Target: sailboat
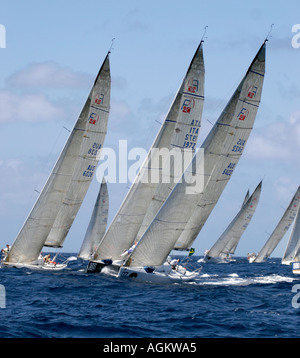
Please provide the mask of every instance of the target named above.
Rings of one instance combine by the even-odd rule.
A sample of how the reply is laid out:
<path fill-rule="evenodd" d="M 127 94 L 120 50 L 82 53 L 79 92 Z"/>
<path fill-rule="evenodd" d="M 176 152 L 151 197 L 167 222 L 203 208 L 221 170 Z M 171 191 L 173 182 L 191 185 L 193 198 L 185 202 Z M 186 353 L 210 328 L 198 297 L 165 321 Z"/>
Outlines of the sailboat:
<path fill-rule="evenodd" d="M 294 221 L 293 227 L 285 252 L 282 259 L 282 264 L 290 265 L 290 264 L 294 263 L 298 263 L 300 259 L 300 208 L 299 210 L 300 206 L 299 204 L 295 220 Z M 295 265 L 293 266 L 297 266 L 299 265 Z"/>
<path fill-rule="evenodd" d="M 266 39 L 251 64 L 247 72 L 217 121 L 208 135 L 202 146 L 203 151 L 198 151 L 194 157 L 192 162 L 183 175 L 183 179 L 177 184 L 161 208 L 124 264 L 120 269 L 118 275 L 124 277 L 136 276 L 143 280 L 179 281 L 195 279 L 199 272 L 189 272 L 181 268 L 177 271 L 164 269 L 167 264 L 166 260 L 171 250 L 177 247 L 183 233 L 189 232 L 179 246 L 190 248 L 196 237 L 233 173 L 241 156 L 253 126 L 260 101 L 265 70 L 265 57 Z M 203 179 L 203 188 L 199 192 L 200 188 L 190 184 L 193 176 Z M 196 228 L 189 228 L 190 219 L 196 220 Z M 154 267 L 154 271 L 149 275 L 145 268 Z M 204 152 L 204 164 L 199 158 Z"/>
<path fill-rule="evenodd" d="M 276 227 L 263 247 L 260 251 L 257 256 L 252 254 L 249 258 L 249 262 L 252 263 L 252 262 L 259 263 L 264 262 L 272 253 L 275 249 L 290 227 L 295 219 L 299 207 L 300 199 L 300 186 L 297 190 L 290 203 Z"/>
<path fill-rule="evenodd" d="M 101 261 L 108 260 L 112 263 L 100 268 L 101 272 L 112 274 L 123 277 L 135 277 L 142 280 L 160 282 L 177 282 L 193 280 L 199 275 L 199 271 L 190 272 L 180 265 L 176 265 L 176 270 L 172 268 L 167 258 L 172 249 L 176 247 L 177 241 L 185 230 L 190 219 L 199 207 L 204 211 L 204 217 L 209 215 L 203 202 L 210 206 L 209 213 L 217 201 L 237 165 L 253 126 L 260 101 L 265 69 L 265 54 L 266 40 L 259 50 L 243 79 L 203 144 L 202 151 L 198 151 L 190 164 L 183 174 L 182 178 L 175 186 L 156 214 L 154 218 L 138 242 L 132 241 L 133 245 L 127 251 L 127 258 L 123 261 L 120 252 L 116 257 L 108 256 L 102 241 L 97 249 L 98 261 L 89 261 L 93 266 Z M 122 234 L 105 243 L 115 248 L 119 243 L 122 248 Z M 190 238 L 184 245 L 189 245 L 195 240 Z M 201 158 L 204 152 L 204 163 Z M 196 185 L 203 182 L 203 186 Z"/>
<path fill-rule="evenodd" d="M 1 263 L 6 266 L 10 266 L 49 269 L 57 270 L 65 268 L 66 264 L 56 264 L 52 262 L 45 263 L 41 254 L 43 246 L 61 248 L 64 241 L 86 194 L 96 169 L 106 134 L 109 112 L 111 79 L 110 75 L 109 56 L 108 52 L 81 112 L 57 161 L 47 181 L 31 211 L 16 238 L 11 248 Z"/>
<path fill-rule="evenodd" d="M 293 271 L 291 271 L 295 274 L 300 274 L 300 213 L 300 206 L 299 206 L 292 233 L 285 253 L 282 262 L 283 264 L 292 263 L 293 267 Z"/>
<path fill-rule="evenodd" d="M 299 206 L 290 237 L 284 254 L 282 260 L 282 264 L 290 265 L 290 264 L 294 263 L 298 263 L 300 259 L 300 213 Z M 299 265 L 294 265 L 297 266 Z"/>
<path fill-rule="evenodd" d="M 167 196 L 181 177 L 184 170 L 181 159 L 187 153 L 191 153 L 190 161 L 192 158 L 200 129 L 204 98 L 204 72 L 203 47 L 201 40 L 184 78 L 164 121 L 132 185 L 118 211 L 88 265 L 87 272 L 102 271 L 103 261 L 111 260 L 119 267 L 124 259 L 124 255 L 136 242 L 137 236 L 149 207 L 155 199 L 155 205 L 161 206 Z M 165 181 L 162 172 L 168 165 L 174 175 L 170 175 L 169 180 Z M 171 157 L 174 152 L 180 156 L 171 167 Z M 167 193 L 163 192 L 162 197 L 158 197 L 157 192 L 161 186 Z M 159 158 L 163 151 L 167 154 Z"/>
<path fill-rule="evenodd" d="M 258 204 L 262 185 L 261 181 L 256 188 L 253 193 L 243 204 L 239 212 L 238 213 L 223 233 L 213 246 L 207 251 L 203 260 L 204 262 L 208 262 L 225 263 L 232 261 L 231 256 L 233 255 L 240 240 L 242 236 L 249 224 L 256 210 Z"/>
<path fill-rule="evenodd" d="M 91 219 L 89 224 L 87 230 L 86 234 L 79 252 L 77 257 L 85 260 L 89 260 L 92 256 L 103 236 L 106 230 L 107 222 L 108 218 L 109 204 L 109 197 L 108 193 L 107 184 L 104 177 L 103 178 L 95 204 Z"/>

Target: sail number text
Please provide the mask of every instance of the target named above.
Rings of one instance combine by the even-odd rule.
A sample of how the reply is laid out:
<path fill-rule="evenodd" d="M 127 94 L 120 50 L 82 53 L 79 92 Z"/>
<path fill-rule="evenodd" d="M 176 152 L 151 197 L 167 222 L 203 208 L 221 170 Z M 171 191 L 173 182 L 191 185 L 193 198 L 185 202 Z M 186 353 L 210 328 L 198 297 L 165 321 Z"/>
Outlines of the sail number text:
<path fill-rule="evenodd" d="M 246 143 L 246 140 L 242 139 L 239 139 L 237 142 L 237 144 L 233 146 L 232 151 L 233 152 L 241 153 L 243 151 L 245 143 Z"/>
<path fill-rule="evenodd" d="M 85 171 L 83 172 L 83 176 L 88 177 L 89 177 L 89 178 L 93 176 L 94 172 L 94 171 L 96 167 L 95 165 L 89 165 Z"/>
<path fill-rule="evenodd" d="M 232 173 L 236 165 L 236 163 L 229 163 L 228 167 L 225 169 L 224 170 L 222 173 L 222 175 L 226 175 L 230 176 Z"/>
<path fill-rule="evenodd" d="M 89 147 L 88 154 L 94 156 L 95 156 L 99 153 L 98 152 L 101 148 L 101 144 L 94 142 L 94 143 L 90 149 Z"/>

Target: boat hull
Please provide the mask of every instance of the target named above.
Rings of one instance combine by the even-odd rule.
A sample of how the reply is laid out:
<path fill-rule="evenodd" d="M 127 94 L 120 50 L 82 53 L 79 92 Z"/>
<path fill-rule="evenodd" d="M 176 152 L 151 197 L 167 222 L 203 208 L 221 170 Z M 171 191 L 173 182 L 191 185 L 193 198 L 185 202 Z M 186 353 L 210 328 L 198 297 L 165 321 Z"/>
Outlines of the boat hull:
<path fill-rule="evenodd" d="M 176 270 L 166 270 L 161 267 L 156 270 L 152 272 L 147 272 L 144 267 L 121 267 L 118 274 L 118 277 L 125 278 L 130 278 L 139 281 L 157 283 L 174 283 L 189 282 L 194 280 L 199 276 L 199 272 L 192 272 L 185 270 L 184 272 L 180 272 Z"/>
<path fill-rule="evenodd" d="M 200 268 L 194 271 L 187 271 L 183 266 L 178 265 L 176 269 L 172 269 L 171 265 L 167 262 L 159 267 L 126 267 L 122 266 L 124 261 L 116 261 L 108 263 L 107 260 L 103 260 L 107 262 L 99 261 L 89 261 L 87 269 L 87 273 L 99 273 L 106 274 L 112 276 L 129 279 L 134 279 L 138 281 L 159 283 L 163 283 L 186 282 L 191 281 L 199 277 Z"/>
<path fill-rule="evenodd" d="M 108 274 L 117 275 L 120 268 L 122 262 L 113 262 L 110 260 L 104 260 L 96 261 L 90 260 L 88 263 L 87 270 L 86 268 L 87 273 L 104 273 Z"/>
<path fill-rule="evenodd" d="M 225 264 L 237 261 L 231 258 L 223 257 L 220 256 L 216 257 L 205 256 L 204 258 L 198 260 L 198 262 L 210 263 L 219 264 Z"/>
<path fill-rule="evenodd" d="M 1 267 L 7 267 L 22 268 L 26 268 L 34 270 L 40 270 L 55 271 L 59 271 L 65 269 L 67 266 L 67 264 L 50 264 L 46 263 L 40 264 L 39 263 L 35 264 L 17 263 L 12 263 L 2 262 L 1 265 Z"/>

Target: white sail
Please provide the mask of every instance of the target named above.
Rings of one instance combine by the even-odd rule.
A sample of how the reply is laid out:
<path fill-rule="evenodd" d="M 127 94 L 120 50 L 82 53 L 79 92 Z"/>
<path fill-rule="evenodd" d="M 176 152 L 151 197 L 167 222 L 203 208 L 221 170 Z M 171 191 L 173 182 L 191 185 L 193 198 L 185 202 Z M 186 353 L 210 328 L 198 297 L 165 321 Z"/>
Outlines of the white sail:
<path fill-rule="evenodd" d="M 174 247 L 181 234 L 185 229 L 190 217 L 200 207 L 200 213 L 197 217 L 198 221 L 206 218 L 217 201 L 223 189 L 230 178 L 242 153 L 247 140 L 253 126 L 261 95 L 265 64 L 265 43 L 264 43 L 252 63 L 246 75 L 243 79 L 202 146 L 203 150 L 198 152 L 194 157 L 190 166 L 183 175 L 183 180 L 177 184 L 165 202 L 144 234 L 126 263 L 127 266 L 162 265 L 169 253 Z M 189 183 L 192 175 L 202 177 L 204 190 L 200 194 L 197 189 L 192 195 L 193 189 Z M 181 246 L 187 246 L 191 244 L 196 236 L 196 231 L 194 237 L 189 236 L 187 241 L 183 242 Z M 204 152 L 204 172 L 202 171 L 203 163 L 198 158 Z M 254 88 L 256 93 L 252 95 Z M 186 193 L 188 188 L 190 194 Z M 203 210 L 205 215 L 201 215 Z"/>
<path fill-rule="evenodd" d="M 208 252 L 206 255 L 209 257 L 217 257 L 223 254 L 223 255 L 234 254 L 237 246 L 243 234 L 250 222 L 254 214 L 258 204 L 262 185 L 262 181 L 257 187 L 253 193 L 243 205 L 238 213 L 220 237 Z"/>
<path fill-rule="evenodd" d="M 105 233 L 108 218 L 109 202 L 109 197 L 107 188 L 107 184 L 104 178 L 103 178 L 95 204 L 94 208 L 85 237 L 79 252 L 78 257 L 85 260 L 89 259 L 99 244 Z"/>
<path fill-rule="evenodd" d="M 181 101 L 180 108 L 183 108 L 186 103 L 193 103 L 193 116 L 187 124 L 187 111 L 179 110 L 177 122 L 179 130 L 178 135 L 174 136 L 172 143 L 171 155 L 173 156 L 172 160 L 163 168 L 161 181 L 159 183 L 148 207 L 143 221 L 135 240 L 138 242 L 147 228 L 148 227 L 176 184 L 180 179 L 190 163 L 195 152 L 195 147 L 200 129 L 200 124 L 203 107 L 204 89 L 204 70 L 203 59 L 198 56 L 197 60 L 193 59 L 186 77 L 183 90 L 184 95 Z M 171 175 L 164 180 L 164 168 L 167 176 Z"/>
<path fill-rule="evenodd" d="M 299 260 L 300 240 L 300 206 L 298 206 L 298 209 L 293 228 L 288 242 L 287 247 L 283 256 L 282 261 L 283 264 L 289 264 L 294 261 L 298 261 Z M 300 201 L 300 196 L 299 199 Z"/>
<path fill-rule="evenodd" d="M 184 79 L 161 128 L 136 178 L 99 246 L 94 256 L 95 260 L 106 259 L 118 260 L 123 252 L 133 245 L 147 210 L 158 185 L 163 179 L 161 175 L 162 170 L 170 160 L 171 152 L 172 148 L 179 148 L 179 150 L 186 147 L 190 150 L 194 150 L 197 139 L 201 121 L 202 112 L 204 97 L 204 68 L 202 42 L 201 42 L 196 52 Z M 160 162 L 159 158 L 163 150 L 166 154 Z"/>
<path fill-rule="evenodd" d="M 76 215 L 91 181 L 98 162 L 99 153 L 102 148 L 106 132 L 110 102 L 110 78 L 109 55 L 107 55 L 97 76 L 91 91 L 75 125 L 46 183 L 30 213 L 13 244 L 5 262 L 31 263 L 36 261 L 45 243 L 50 246 L 61 246 Z"/>
<path fill-rule="evenodd" d="M 244 199 L 242 206 L 248 201 L 250 195 L 249 190 L 248 190 Z"/>
<path fill-rule="evenodd" d="M 258 52 L 247 73 L 228 105 L 206 139 L 202 146 L 205 151 L 205 174 L 207 177 L 205 190 L 198 203 L 191 214 L 186 226 L 175 245 L 175 249 L 188 250 L 199 233 L 217 202 L 232 174 L 243 152 L 252 129 L 261 98 L 265 69 L 265 51 L 266 43 L 264 43 Z"/>
<path fill-rule="evenodd" d="M 290 227 L 294 220 L 299 206 L 300 200 L 300 187 L 299 187 L 288 207 L 284 213 L 278 224 L 261 250 L 258 254 L 253 262 L 259 263 L 264 261 L 270 256 Z"/>

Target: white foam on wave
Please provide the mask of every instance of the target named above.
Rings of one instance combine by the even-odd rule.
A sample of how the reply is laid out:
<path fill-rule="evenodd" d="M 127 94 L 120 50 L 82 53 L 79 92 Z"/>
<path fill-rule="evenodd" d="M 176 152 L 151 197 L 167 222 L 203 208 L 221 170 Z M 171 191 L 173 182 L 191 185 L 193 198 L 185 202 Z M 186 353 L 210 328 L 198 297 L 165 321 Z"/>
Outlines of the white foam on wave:
<path fill-rule="evenodd" d="M 280 282 L 289 282 L 287 283 L 293 282 L 296 278 L 285 276 L 274 274 L 265 276 L 249 277 L 244 278 L 235 273 L 229 275 L 226 277 L 220 277 L 217 275 L 212 275 L 204 274 L 197 280 L 193 282 L 200 285 L 217 285 L 224 286 L 228 285 L 237 286 L 245 286 L 253 284 L 274 284 Z"/>

